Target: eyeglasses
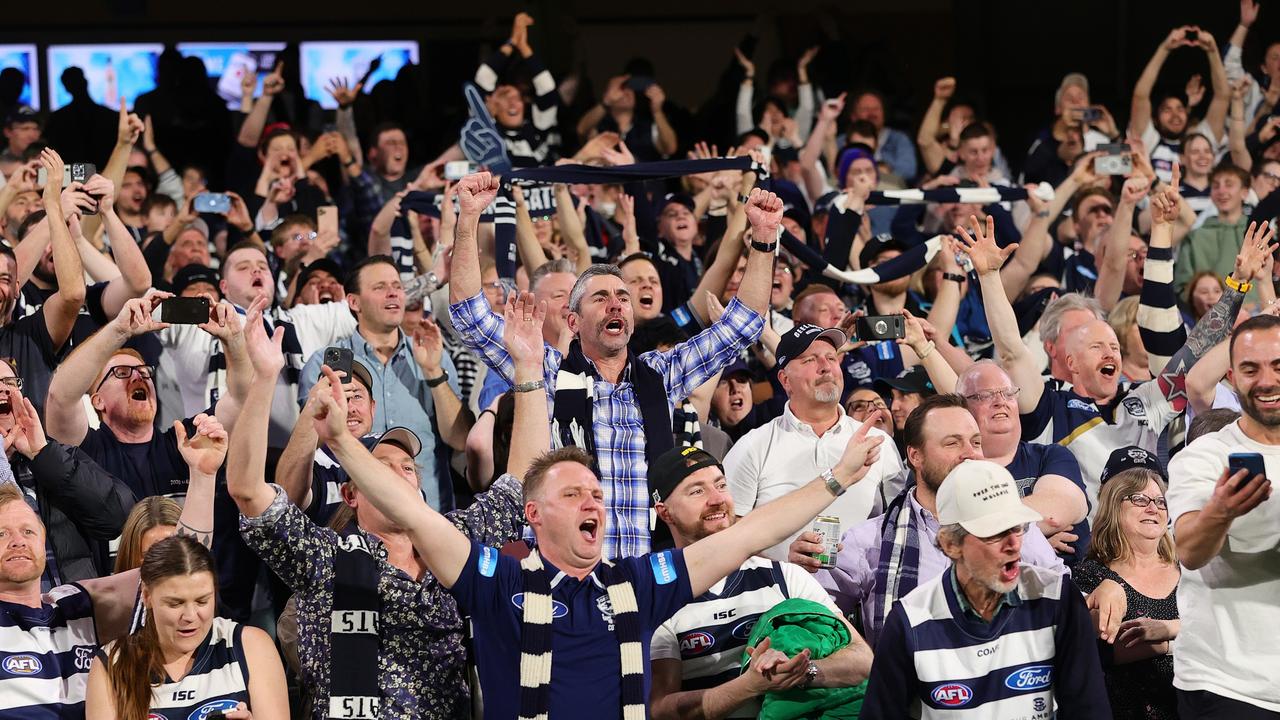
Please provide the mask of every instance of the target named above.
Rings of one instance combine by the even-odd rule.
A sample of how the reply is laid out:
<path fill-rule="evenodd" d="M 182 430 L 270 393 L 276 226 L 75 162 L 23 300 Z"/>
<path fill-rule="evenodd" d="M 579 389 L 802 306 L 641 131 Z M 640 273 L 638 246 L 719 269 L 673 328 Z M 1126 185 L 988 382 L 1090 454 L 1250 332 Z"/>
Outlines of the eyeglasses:
<path fill-rule="evenodd" d="M 1259 176 L 1273 183 L 1280 184 L 1280 176 L 1274 173 L 1268 172 L 1264 172 Z"/>
<path fill-rule="evenodd" d="M 14 376 L 16 377 L 8 377 L 0 378 L 0 384 L 13 388 L 17 390 L 22 390 L 23 386 L 23 378 Z"/>
<path fill-rule="evenodd" d="M 875 400 L 855 400 L 850 402 L 847 409 L 852 414 L 860 414 L 869 412 L 873 410 L 888 410 L 887 404 L 880 398 Z"/>
<path fill-rule="evenodd" d="M 1001 398 L 1007 401 L 1012 401 L 1017 397 L 1020 392 L 1020 388 L 1014 388 L 989 390 L 962 396 L 966 401 L 981 404 L 989 403 Z"/>
<path fill-rule="evenodd" d="M 112 377 L 126 381 L 130 379 L 135 371 L 142 380 L 151 380 L 154 376 L 154 366 L 146 365 L 117 365 L 109 368 L 96 389 L 95 392 L 105 383 L 107 379 Z"/>
<path fill-rule="evenodd" d="M 1167 510 L 1167 503 L 1166 498 L 1162 496 L 1154 498 L 1144 494 L 1136 493 L 1131 495 L 1125 496 L 1121 499 L 1132 503 L 1135 507 L 1142 508 L 1148 507 L 1153 501 L 1158 509 Z"/>
<path fill-rule="evenodd" d="M 1147 251 L 1130 251 L 1127 255 L 1128 259 L 1136 261 L 1139 260 L 1145 261 L 1148 255 Z"/>
<path fill-rule="evenodd" d="M 1029 529 L 1031 523 L 1023 523 L 995 535 L 984 537 L 975 537 L 983 543 L 994 544 L 1001 542 L 1011 536 L 1023 536 Z"/>
<path fill-rule="evenodd" d="M 311 232 L 297 233 L 293 234 L 289 239 L 294 242 L 301 242 L 314 240 L 318 237 L 318 233 L 315 231 L 309 231 Z"/>

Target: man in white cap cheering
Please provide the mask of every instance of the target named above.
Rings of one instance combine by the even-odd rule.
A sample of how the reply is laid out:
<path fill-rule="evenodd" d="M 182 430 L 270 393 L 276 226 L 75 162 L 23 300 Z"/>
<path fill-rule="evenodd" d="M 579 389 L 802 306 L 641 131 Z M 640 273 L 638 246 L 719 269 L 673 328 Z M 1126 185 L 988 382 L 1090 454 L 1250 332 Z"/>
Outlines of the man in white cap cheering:
<path fill-rule="evenodd" d="M 868 692 L 863 709 L 864 717 L 946 717 L 964 712 L 966 717 L 993 718 L 1069 718 L 1111 718 L 1090 616 L 1080 593 L 1068 575 L 1021 563 L 1022 536 L 1041 515 L 1021 502 L 1015 480 L 1001 465 L 983 460 L 965 460 L 952 470 L 937 492 L 938 546 L 953 562 L 949 570 L 913 590 L 894 605 L 877 646 Z"/>

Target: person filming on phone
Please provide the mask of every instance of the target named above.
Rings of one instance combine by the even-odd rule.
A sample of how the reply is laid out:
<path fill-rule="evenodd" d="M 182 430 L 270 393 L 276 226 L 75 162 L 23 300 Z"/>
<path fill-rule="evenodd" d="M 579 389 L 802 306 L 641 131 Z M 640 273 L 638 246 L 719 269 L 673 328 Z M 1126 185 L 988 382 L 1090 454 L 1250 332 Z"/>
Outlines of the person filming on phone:
<path fill-rule="evenodd" d="M 1270 501 L 1273 473 L 1280 477 L 1280 318 L 1261 314 L 1240 324 L 1232 333 L 1229 346 L 1230 368 L 1228 376 L 1239 398 L 1243 416 L 1220 430 L 1197 438 L 1170 461 L 1167 501 L 1183 572 L 1177 594 L 1182 627 L 1175 648 L 1174 679 L 1180 716 L 1202 718 L 1274 718 L 1280 715 L 1280 654 L 1273 633 L 1259 630 L 1280 624 L 1280 607 L 1275 602 L 1280 585 L 1280 505 Z"/>

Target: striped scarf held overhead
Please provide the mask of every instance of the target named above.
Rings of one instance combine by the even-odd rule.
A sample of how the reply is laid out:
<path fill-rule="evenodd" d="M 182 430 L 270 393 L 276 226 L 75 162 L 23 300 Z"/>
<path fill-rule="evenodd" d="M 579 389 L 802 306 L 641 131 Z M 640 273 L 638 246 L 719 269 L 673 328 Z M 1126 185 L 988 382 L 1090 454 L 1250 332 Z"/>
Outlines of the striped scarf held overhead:
<path fill-rule="evenodd" d="M 524 596 L 520 670 L 520 720 L 549 720 L 552 659 L 553 609 L 549 576 L 536 548 L 521 563 Z M 633 587 L 620 570 L 607 560 L 603 560 L 597 571 L 605 585 L 613 612 L 612 621 L 613 632 L 619 644 L 622 711 L 622 720 L 646 720 L 646 699 L 644 691 L 644 664 L 639 610 Z"/>

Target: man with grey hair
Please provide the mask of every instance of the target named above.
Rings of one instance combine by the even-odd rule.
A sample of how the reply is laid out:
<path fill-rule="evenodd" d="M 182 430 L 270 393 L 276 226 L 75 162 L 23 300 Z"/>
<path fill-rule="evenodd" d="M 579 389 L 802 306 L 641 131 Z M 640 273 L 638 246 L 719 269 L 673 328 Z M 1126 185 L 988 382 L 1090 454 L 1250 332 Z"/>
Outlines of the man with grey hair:
<path fill-rule="evenodd" d="M 1039 335 L 1049 362 L 1048 368 L 1050 377 L 1060 383 L 1068 382 L 1070 375 L 1067 369 L 1065 346 L 1060 340 L 1069 336 L 1075 329 L 1092 320 L 1105 320 L 1105 315 L 1100 304 L 1095 298 L 1079 293 L 1066 293 L 1056 298 L 1047 304 L 1041 316 L 1039 324 Z"/>
<path fill-rule="evenodd" d="M 937 546 L 949 561 L 949 568 L 917 586 L 892 607 L 876 650 L 868 690 L 862 709 L 863 717 L 901 717 L 911 706 L 925 718 L 963 714 L 978 717 L 1051 717 L 1112 718 L 1090 615 L 1078 589 L 1067 574 L 1023 562 L 1023 537 L 1041 515 L 1021 502 L 1012 476 L 995 462 L 967 459 L 951 470 L 937 491 Z"/>
<path fill-rule="evenodd" d="M 754 240 L 737 297 L 729 302 L 721 318 L 706 330 L 669 351 L 632 356 L 627 347 L 635 325 L 631 295 L 619 269 L 614 265 L 593 264 L 578 279 L 571 290 L 564 319 L 573 339 L 566 352 L 546 346 L 543 380 L 515 385 L 515 392 L 545 391 L 551 408 L 553 444 L 579 446 L 595 457 L 608 515 L 603 556 L 609 558 L 639 556 L 649 551 L 651 526 L 646 474 L 650 461 L 673 446 L 672 409 L 759 337 L 769 303 L 773 263 L 783 203 L 775 194 L 755 189 L 745 205 Z M 477 231 L 480 214 L 496 196 L 499 181 L 486 171 L 466 177 L 457 184 L 459 212 L 451 269 L 450 316 L 465 344 L 480 355 L 493 371 L 513 383 L 513 363 L 502 342 L 504 320 L 490 309 L 481 291 Z"/>

